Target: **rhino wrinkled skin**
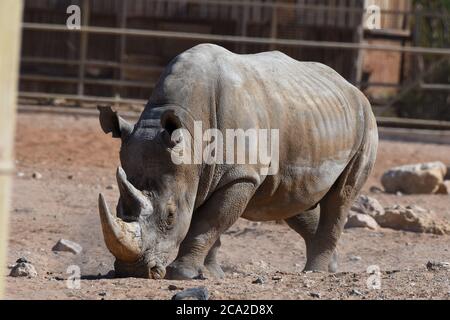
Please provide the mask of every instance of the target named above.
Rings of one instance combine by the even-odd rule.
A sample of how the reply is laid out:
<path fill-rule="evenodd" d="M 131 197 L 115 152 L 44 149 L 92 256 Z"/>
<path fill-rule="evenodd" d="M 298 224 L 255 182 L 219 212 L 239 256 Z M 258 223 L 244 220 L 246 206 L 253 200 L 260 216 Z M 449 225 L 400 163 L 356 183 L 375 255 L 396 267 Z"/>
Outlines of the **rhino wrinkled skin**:
<path fill-rule="evenodd" d="M 117 216 L 111 214 L 101 194 L 99 198 L 99 209 L 105 241 L 108 248 L 116 258 L 115 267 L 116 275 L 153 278 L 190 279 L 206 273 L 218 277 L 224 276 L 215 256 L 220 246 L 220 236 L 240 217 L 255 221 L 285 220 L 289 226 L 304 238 L 307 249 L 307 262 L 304 270 L 336 271 L 336 246 L 344 226 L 349 209 L 373 167 L 378 143 L 376 122 L 369 103 L 363 94 L 332 69 L 320 63 L 297 61 L 278 51 L 244 55 L 235 54 L 217 45 L 200 44 L 175 57 L 162 74 L 137 124 L 129 124 L 108 107 L 100 107 L 100 121 L 103 131 L 121 139 L 120 162 L 117 174 L 120 196 L 117 206 Z M 261 164 L 174 164 L 171 160 L 170 151 L 185 140 L 182 135 L 175 138 L 171 134 L 177 129 L 186 129 L 193 136 L 194 121 L 201 121 L 204 130 L 214 128 L 221 130 L 258 128 L 279 129 L 279 171 L 273 175 L 261 175 Z"/>

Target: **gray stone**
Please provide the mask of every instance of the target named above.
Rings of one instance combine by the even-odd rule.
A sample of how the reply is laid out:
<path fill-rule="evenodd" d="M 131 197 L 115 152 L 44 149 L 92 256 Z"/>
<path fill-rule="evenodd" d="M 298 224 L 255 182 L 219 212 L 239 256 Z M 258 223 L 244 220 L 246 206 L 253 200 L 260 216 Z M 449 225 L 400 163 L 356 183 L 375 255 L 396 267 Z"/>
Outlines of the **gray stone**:
<path fill-rule="evenodd" d="M 363 260 L 362 259 L 360 256 L 352 255 L 349 257 L 349 260 L 354 262 L 359 261 Z"/>
<path fill-rule="evenodd" d="M 439 186 L 438 191 L 437 189 L 436 194 L 450 195 L 450 180 L 444 180 Z"/>
<path fill-rule="evenodd" d="M 361 296 L 362 294 L 361 292 L 355 289 L 353 289 L 350 291 L 350 295 L 352 295 Z"/>
<path fill-rule="evenodd" d="M 19 262 L 12 268 L 10 272 L 10 276 L 15 277 L 28 277 L 32 278 L 37 276 L 37 272 L 35 268 L 31 263 L 25 262 Z"/>
<path fill-rule="evenodd" d="M 386 192 L 391 193 L 395 193 L 400 192 L 404 194 L 429 194 L 436 193 L 442 183 L 447 172 L 447 167 L 441 162 L 432 162 L 428 163 L 401 166 L 393 168 L 384 173 L 381 179 L 381 182 Z"/>
<path fill-rule="evenodd" d="M 259 277 L 257 278 L 251 282 L 253 283 L 251 284 L 264 284 L 265 280 L 263 277 Z"/>
<path fill-rule="evenodd" d="M 77 255 L 78 254 L 80 254 L 82 250 L 82 246 L 72 241 L 64 239 L 60 239 L 55 245 L 52 249 L 52 251 L 61 251 L 70 252 Z"/>
<path fill-rule="evenodd" d="M 38 172 L 33 172 L 32 174 L 32 178 L 37 180 L 42 179 L 42 174 Z"/>
<path fill-rule="evenodd" d="M 170 291 L 179 290 L 184 290 L 184 289 L 183 287 L 179 287 L 175 285 L 171 284 L 168 286 L 168 288 Z"/>
<path fill-rule="evenodd" d="M 172 298 L 172 300 L 207 300 L 209 299 L 209 295 L 208 290 L 204 287 L 198 287 L 194 288 L 190 288 L 177 293 Z"/>
<path fill-rule="evenodd" d="M 371 216 L 364 214 L 350 212 L 347 221 L 345 225 L 345 228 L 367 228 L 372 230 L 376 230 L 378 229 L 378 225 L 376 221 Z"/>
<path fill-rule="evenodd" d="M 356 213 L 371 215 L 369 216 L 373 217 L 384 213 L 384 209 L 382 205 L 375 199 L 371 197 L 364 195 L 360 195 L 354 203 L 351 208 L 351 212 L 352 211 Z"/>
<path fill-rule="evenodd" d="M 448 262 L 444 262 L 428 261 L 426 265 L 426 266 L 429 271 L 446 270 L 450 270 L 450 263 Z"/>
<path fill-rule="evenodd" d="M 446 234 L 450 234 L 450 226 L 445 221 L 437 221 L 436 217 L 433 216 L 431 212 L 415 205 L 407 206 L 396 205 L 392 207 L 386 208 L 384 214 L 381 214 L 374 217 L 376 221 L 381 227 L 421 233 L 429 233 L 442 235 Z"/>

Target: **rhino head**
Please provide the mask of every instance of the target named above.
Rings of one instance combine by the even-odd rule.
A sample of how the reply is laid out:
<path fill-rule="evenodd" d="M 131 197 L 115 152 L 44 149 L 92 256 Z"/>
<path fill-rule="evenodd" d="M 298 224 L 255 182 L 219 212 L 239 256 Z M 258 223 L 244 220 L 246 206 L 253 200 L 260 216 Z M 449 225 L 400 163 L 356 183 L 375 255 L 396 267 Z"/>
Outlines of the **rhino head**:
<path fill-rule="evenodd" d="M 117 169 L 116 177 L 120 194 L 116 209 L 117 215 L 112 214 L 102 194 L 99 195 L 99 211 L 104 239 L 109 250 L 115 257 L 115 276 L 126 276 L 150 278 L 164 278 L 166 267 L 175 256 L 181 242 L 187 234 L 194 206 L 199 176 L 198 168 L 194 165 L 176 165 L 171 160 L 171 151 L 183 142 L 183 135 L 178 135 L 175 139 L 172 133 L 183 125 L 173 112 L 163 113 L 158 124 L 132 126 L 108 107 L 100 107 L 100 124 L 105 133 L 111 132 L 113 137 L 121 139 L 120 161 L 122 166 Z"/>

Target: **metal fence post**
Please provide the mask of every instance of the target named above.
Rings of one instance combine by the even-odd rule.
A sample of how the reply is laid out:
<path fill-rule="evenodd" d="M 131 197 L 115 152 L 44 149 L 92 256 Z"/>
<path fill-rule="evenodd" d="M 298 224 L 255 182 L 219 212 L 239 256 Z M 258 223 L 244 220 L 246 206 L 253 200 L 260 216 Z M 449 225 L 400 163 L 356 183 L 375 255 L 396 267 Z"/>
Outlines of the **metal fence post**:
<path fill-rule="evenodd" d="M 15 117 L 18 81 L 19 51 L 21 35 L 22 0 L 2 0 L 0 3 L 0 32 L 2 35 L 2 40 L 0 43 L 0 144 L 0 271 L 0 298 L 3 298 L 8 234 L 8 224 L 9 216 L 12 175 L 14 171 L 13 150 L 15 123 Z"/>

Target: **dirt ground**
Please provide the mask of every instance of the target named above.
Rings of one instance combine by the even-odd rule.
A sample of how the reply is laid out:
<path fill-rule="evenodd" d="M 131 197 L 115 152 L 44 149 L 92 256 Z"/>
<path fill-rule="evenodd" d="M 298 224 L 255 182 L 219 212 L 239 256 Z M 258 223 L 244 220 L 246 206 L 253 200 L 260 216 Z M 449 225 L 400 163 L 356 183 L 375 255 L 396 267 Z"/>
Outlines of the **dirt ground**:
<path fill-rule="evenodd" d="M 175 292 L 168 289 L 169 283 L 185 288 L 204 285 L 214 299 L 450 299 L 450 271 L 428 271 L 425 264 L 429 261 L 450 261 L 449 243 L 450 237 L 382 229 L 376 232 L 363 229 L 348 229 L 343 233 L 339 246 L 339 273 L 301 273 L 305 260 L 305 247 L 302 239 L 285 225 L 273 223 L 255 223 L 240 219 L 224 236 L 219 256 L 227 276 L 221 280 L 212 279 L 185 281 L 153 280 L 129 278 L 116 279 L 107 274 L 113 267 L 113 258 L 106 248 L 102 237 L 97 209 L 97 195 L 102 192 L 113 208 L 118 197 L 115 181 L 115 169 L 118 164 L 118 142 L 103 134 L 95 117 L 65 115 L 22 113 L 18 118 L 16 153 L 18 175 L 15 179 L 11 220 L 8 264 L 12 264 L 20 257 L 25 257 L 35 265 L 38 274 L 37 278 L 19 278 L 7 277 L 7 299 L 169 299 Z M 376 197 L 384 206 L 396 204 L 415 204 L 434 211 L 439 216 L 450 221 L 449 195 L 402 196 L 370 193 L 369 187 L 379 186 L 379 179 L 384 170 L 394 165 L 439 160 L 450 165 L 450 146 L 381 141 L 376 166 L 362 193 Z M 84 247 L 80 255 L 63 252 L 55 253 L 50 249 L 61 238 L 76 241 Z M 80 266 L 82 277 L 80 289 L 69 289 L 65 281 L 70 275 L 66 269 L 71 265 Z M 374 265 L 380 268 L 380 289 L 371 289 L 366 283 L 373 278 L 366 269 Z M 258 276 L 265 279 L 263 284 L 252 284 Z M 33 172 L 42 173 L 42 179 L 32 179 Z"/>

